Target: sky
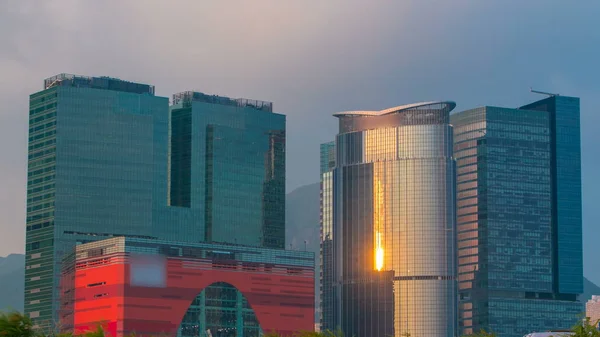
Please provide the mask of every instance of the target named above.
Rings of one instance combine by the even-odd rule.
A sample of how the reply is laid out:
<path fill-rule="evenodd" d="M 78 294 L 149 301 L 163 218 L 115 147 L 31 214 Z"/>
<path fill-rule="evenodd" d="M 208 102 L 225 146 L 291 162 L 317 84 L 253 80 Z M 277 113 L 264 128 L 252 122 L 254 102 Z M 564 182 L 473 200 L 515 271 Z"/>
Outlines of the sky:
<path fill-rule="evenodd" d="M 170 96 L 175 92 L 194 90 L 220 95 L 272 101 L 276 111 L 287 115 L 287 191 L 318 181 L 319 143 L 333 140 L 337 126 L 333 112 L 349 110 L 376 110 L 417 101 L 452 100 L 457 102 L 457 111 L 484 105 L 516 107 L 544 97 L 529 92 L 528 88 L 581 97 L 583 199 L 585 275 L 600 283 L 600 249 L 596 243 L 600 237 L 600 207 L 595 206 L 600 197 L 600 158 L 596 144 L 600 143 L 600 117 L 595 100 L 600 99 L 600 1 L 520 0 L 484 1 L 463 0 L 387 1 L 340 0 L 266 1 L 173 1 L 143 0 L 72 1 L 0 0 L 0 217 L 0 256 L 24 252 L 28 105 L 28 95 L 43 88 L 43 79 L 62 72 L 94 76 L 108 76 L 156 85 L 157 95 Z"/>

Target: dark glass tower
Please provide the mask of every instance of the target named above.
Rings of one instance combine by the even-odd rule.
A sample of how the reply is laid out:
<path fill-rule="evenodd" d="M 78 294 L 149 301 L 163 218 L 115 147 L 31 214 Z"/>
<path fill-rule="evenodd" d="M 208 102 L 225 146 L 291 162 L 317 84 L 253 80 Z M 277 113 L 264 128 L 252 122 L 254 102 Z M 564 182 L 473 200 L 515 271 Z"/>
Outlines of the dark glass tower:
<path fill-rule="evenodd" d="M 210 242 L 233 243 L 283 249 L 285 244 L 285 115 L 272 113 L 272 103 L 260 101 L 208 95 L 196 92 L 185 92 L 174 95 L 171 112 L 169 199 L 170 206 L 195 210 L 205 218 L 203 229 L 204 240 Z"/>
<path fill-rule="evenodd" d="M 491 330 L 503 337 L 520 337 L 530 332 L 569 328 L 575 324 L 584 307 L 576 298 L 583 291 L 579 108 L 579 98 L 553 96 L 518 109 L 484 107 L 453 114 L 450 119 L 454 127 L 454 152 L 457 159 L 457 205 L 460 312 L 460 324 L 465 334 L 483 329 Z"/>
<path fill-rule="evenodd" d="M 71 252 L 75 244 L 103 239 L 113 235 L 127 235 L 133 237 L 152 237 L 153 205 L 159 202 L 157 196 L 166 194 L 166 180 L 161 190 L 160 180 L 166 176 L 168 121 L 168 98 L 154 96 L 153 86 L 104 77 L 89 77 L 61 74 L 44 81 L 44 90 L 30 95 L 26 238 L 25 313 L 42 326 L 54 325 L 57 318 L 61 264 L 63 255 Z M 166 197 L 162 200 L 166 207 Z"/>
<path fill-rule="evenodd" d="M 321 241 L 321 254 L 322 328 L 333 330 L 339 328 L 348 336 L 372 336 L 455 337 L 457 330 L 457 306 L 455 245 L 456 241 L 455 220 L 455 163 L 452 153 L 452 128 L 449 124 L 449 113 L 456 105 L 452 102 L 429 102 L 402 106 L 379 111 L 354 111 L 335 114 L 339 119 L 339 133 L 334 144 L 328 143 L 321 146 L 321 187 L 322 192 Z"/>

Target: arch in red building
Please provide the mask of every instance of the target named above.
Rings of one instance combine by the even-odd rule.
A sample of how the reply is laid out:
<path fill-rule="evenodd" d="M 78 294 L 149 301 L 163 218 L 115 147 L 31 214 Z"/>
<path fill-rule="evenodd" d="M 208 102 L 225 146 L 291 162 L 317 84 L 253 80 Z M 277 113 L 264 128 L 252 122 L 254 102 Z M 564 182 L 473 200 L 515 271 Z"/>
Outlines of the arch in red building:
<path fill-rule="evenodd" d="M 228 283 L 224 282 L 218 282 L 209 285 L 198 293 L 199 295 L 203 291 L 205 291 L 213 286 L 213 289 L 220 288 L 226 292 L 229 291 L 234 291 L 237 298 L 237 292 L 241 293 L 242 297 L 248 302 L 248 306 L 244 309 L 250 309 L 260 328 L 262 328 L 262 324 L 256 315 L 256 313 L 250 302 L 243 294 L 239 289 L 232 285 Z M 190 311 L 191 306 L 193 301 L 192 302 L 184 314 L 179 321 L 183 324 L 183 319 Z M 194 331 L 190 333 L 194 335 L 199 335 L 200 331 Z M 209 292 L 206 292 L 205 295 L 207 300 L 209 300 L 210 296 Z M 213 336 L 218 335 L 213 329 L 212 334 Z M 209 320 L 208 319 L 209 317 L 208 313 L 206 313 L 205 319 Z M 228 294 L 220 294 L 216 296 L 220 297 Z M 188 333 L 181 333 L 185 335 L 191 335 Z M 245 320 L 247 317 L 245 316 L 241 319 Z"/>
<path fill-rule="evenodd" d="M 165 286 L 152 288 L 132 286 L 128 290 L 130 301 L 138 309 L 130 310 L 124 314 L 131 323 L 125 323 L 127 331 L 146 331 L 165 332 L 174 336 L 185 314 L 198 294 L 212 284 L 221 282 L 229 284 L 239 291 L 246 298 L 256 317 L 264 333 L 275 332 L 284 336 L 300 331 L 312 331 L 314 327 L 314 281 L 312 276 L 282 272 L 267 273 L 240 266 L 229 265 L 217 266 L 195 260 L 170 260 L 167 265 Z"/>

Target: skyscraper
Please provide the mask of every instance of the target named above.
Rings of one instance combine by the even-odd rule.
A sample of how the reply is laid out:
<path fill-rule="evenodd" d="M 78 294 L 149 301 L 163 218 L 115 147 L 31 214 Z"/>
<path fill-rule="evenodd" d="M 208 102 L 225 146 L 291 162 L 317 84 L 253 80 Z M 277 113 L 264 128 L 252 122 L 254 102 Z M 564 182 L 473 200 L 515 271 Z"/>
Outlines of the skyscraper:
<path fill-rule="evenodd" d="M 335 114 L 339 119 L 339 132 L 334 143 L 321 145 L 322 222 L 321 229 L 321 258 L 322 324 L 325 329 L 342 329 L 346 336 L 402 336 L 408 333 L 412 336 L 455 336 L 457 307 L 455 245 L 455 163 L 452 153 L 452 128 L 449 124 L 449 113 L 455 106 L 454 102 L 432 102 L 406 105 L 379 111 L 354 111 Z"/>
<path fill-rule="evenodd" d="M 72 250 L 76 242 L 88 242 L 114 235 L 126 235 L 136 237 L 152 237 L 153 203 L 160 190 L 160 178 L 166 176 L 168 121 L 168 98 L 154 96 L 153 86 L 104 77 L 89 77 L 61 74 L 44 81 L 44 90 L 30 95 L 26 237 L 25 312 L 38 323 L 51 324 L 57 320 L 59 275 L 62 256 Z"/>
<path fill-rule="evenodd" d="M 579 98 L 552 96 L 517 109 L 484 107 L 453 114 L 450 119 L 454 127 L 454 152 L 457 159 L 457 203 L 460 322 L 464 333 L 468 333 L 482 329 L 491 330 L 503 337 L 522 336 L 533 331 L 546 331 L 550 329 L 567 329 L 575 324 L 584 307 L 576 298 L 583 291 L 579 106 Z"/>
<path fill-rule="evenodd" d="M 174 104 L 169 111 L 168 98 L 154 96 L 153 86 L 104 77 L 90 77 L 62 74 L 45 80 L 43 91 L 30 95 L 30 111 L 25 299 L 25 312 L 39 324 L 50 325 L 56 323 L 59 304 L 59 284 L 62 259 L 79 243 L 86 243 L 115 236 L 197 243 L 208 241 L 283 249 L 285 242 L 285 115 L 272 113 L 272 103 L 187 92 L 174 95 Z"/>
<path fill-rule="evenodd" d="M 272 103 L 246 99 L 234 99 L 188 91 L 174 95 L 171 116 L 169 196 L 170 207 L 196 209 L 204 217 L 203 232 L 206 242 L 224 242 L 273 248 L 284 248 L 285 242 L 285 116 L 272 112 Z M 160 238 L 169 238 L 169 228 Z M 195 232 L 198 227 L 188 228 Z"/>

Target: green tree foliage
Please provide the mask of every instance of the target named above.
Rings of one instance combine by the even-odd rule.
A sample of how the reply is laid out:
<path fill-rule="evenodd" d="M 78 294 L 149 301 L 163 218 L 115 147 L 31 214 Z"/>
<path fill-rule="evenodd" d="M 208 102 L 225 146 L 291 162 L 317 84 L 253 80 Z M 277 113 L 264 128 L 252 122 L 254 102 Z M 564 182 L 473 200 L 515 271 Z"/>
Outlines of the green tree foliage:
<path fill-rule="evenodd" d="M 471 334 L 467 335 L 463 335 L 463 337 L 494 337 L 498 336 L 496 334 L 492 332 L 488 332 L 483 329 L 479 330 L 481 331 Z"/>
<path fill-rule="evenodd" d="M 600 330 L 596 327 L 598 327 L 599 321 L 591 322 L 590 318 L 587 317 L 574 327 L 572 329 L 573 334 L 570 336 L 577 337 L 600 337 Z"/>
<path fill-rule="evenodd" d="M 0 337 L 33 337 L 37 335 L 33 328 L 32 322 L 30 318 L 18 312 L 12 312 L 8 313 L 0 313 Z"/>
<path fill-rule="evenodd" d="M 94 331 L 90 331 L 84 334 L 86 335 L 83 336 L 88 337 L 105 337 L 105 333 L 103 328 L 101 327 L 103 326 L 98 326 L 96 330 Z"/>
<path fill-rule="evenodd" d="M 340 331 L 333 331 L 325 330 L 327 331 L 317 332 L 313 332 L 309 331 L 301 332 L 294 334 L 294 337 L 344 337 L 343 333 Z M 276 333 L 268 333 L 263 336 L 266 337 L 281 337 L 281 335 Z"/>

